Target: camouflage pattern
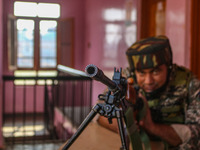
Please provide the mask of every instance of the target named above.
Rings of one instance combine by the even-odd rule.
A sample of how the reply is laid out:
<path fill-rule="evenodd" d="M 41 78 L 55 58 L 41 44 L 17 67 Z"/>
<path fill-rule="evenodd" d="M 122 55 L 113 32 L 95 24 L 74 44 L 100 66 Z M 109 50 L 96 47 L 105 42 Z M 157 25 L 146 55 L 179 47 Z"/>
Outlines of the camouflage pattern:
<path fill-rule="evenodd" d="M 150 108 L 153 121 L 158 123 L 173 124 L 184 124 L 190 128 L 192 134 L 191 137 L 187 143 L 183 143 L 178 147 L 169 148 L 171 149 L 182 150 L 198 150 L 200 147 L 200 91 L 200 82 L 190 71 L 185 68 L 176 65 L 172 65 L 172 70 L 170 74 L 169 82 L 166 87 L 164 91 L 159 94 L 157 92 L 156 97 L 150 98 L 148 99 L 148 103 Z M 144 93 L 143 91 L 140 92 Z"/>
<path fill-rule="evenodd" d="M 200 148 L 200 81 L 196 78 L 192 78 L 189 85 L 188 95 L 189 103 L 186 110 L 186 117 L 185 122 L 190 129 L 192 133 L 191 139 L 186 143 L 183 143 L 180 148 L 180 150 L 196 150 Z"/>
<path fill-rule="evenodd" d="M 133 71 L 136 69 L 143 69 L 155 67 L 162 64 L 166 64 L 171 65 L 172 63 L 172 54 L 170 44 L 168 38 L 165 36 L 159 36 L 155 37 L 152 37 L 144 39 L 133 44 L 126 52 L 127 57 L 130 67 L 131 71 Z"/>

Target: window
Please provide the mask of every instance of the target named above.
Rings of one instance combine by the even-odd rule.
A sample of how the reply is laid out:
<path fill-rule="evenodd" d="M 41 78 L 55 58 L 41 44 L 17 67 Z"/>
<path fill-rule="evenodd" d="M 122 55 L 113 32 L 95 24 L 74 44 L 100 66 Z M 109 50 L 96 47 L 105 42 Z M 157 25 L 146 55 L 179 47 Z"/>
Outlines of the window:
<path fill-rule="evenodd" d="M 17 40 L 18 38 L 17 45 L 17 67 L 20 68 L 33 68 L 34 66 L 34 25 L 35 27 L 34 22 L 33 20 L 25 19 L 18 19 L 17 22 Z"/>
<path fill-rule="evenodd" d="M 56 76 L 57 74 L 56 68 L 58 63 L 57 32 L 58 19 L 60 16 L 60 5 L 53 3 L 43 3 L 27 2 L 23 2 L 15 1 L 14 4 L 14 15 L 9 15 L 8 33 L 9 51 L 9 68 L 14 70 L 14 76 L 26 77 L 45 76 L 45 77 Z M 41 85 L 45 84 L 44 81 L 40 81 L 28 80 L 15 80 L 15 84 L 20 85 L 32 85 L 37 84 Z M 46 84 L 51 84 L 52 81 L 48 80 Z"/>
<path fill-rule="evenodd" d="M 25 2 L 20 2 L 16 1 L 14 4 L 14 16 L 18 17 L 16 18 L 17 34 L 17 56 L 16 60 L 17 60 L 16 64 L 18 69 L 32 69 L 36 70 L 47 69 L 52 69 L 56 68 L 57 64 L 57 22 L 56 18 L 60 17 L 60 4 L 45 3 Z"/>

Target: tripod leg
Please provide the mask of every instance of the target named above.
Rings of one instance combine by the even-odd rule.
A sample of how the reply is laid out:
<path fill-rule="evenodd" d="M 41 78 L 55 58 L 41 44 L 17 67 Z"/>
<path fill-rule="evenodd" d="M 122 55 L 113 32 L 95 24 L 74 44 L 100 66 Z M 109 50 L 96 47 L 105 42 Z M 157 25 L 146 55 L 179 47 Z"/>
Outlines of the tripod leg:
<path fill-rule="evenodd" d="M 88 115 L 81 124 L 74 135 L 70 138 L 66 145 L 64 146 L 62 150 L 67 150 L 73 143 L 78 137 L 90 122 L 95 116 L 99 111 L 101 107 L 97 104 L 98 105 L 95 105 Z"/>
<path fill-rule="evenodd" d="M 124 127 L 122 119 L 122 111 L 116 111 L 117 120 L 119 129 L 120 135 L 122 146 L 120 149 L 121 150 L 129 150 L 129 148 L 126 141 Z"/>

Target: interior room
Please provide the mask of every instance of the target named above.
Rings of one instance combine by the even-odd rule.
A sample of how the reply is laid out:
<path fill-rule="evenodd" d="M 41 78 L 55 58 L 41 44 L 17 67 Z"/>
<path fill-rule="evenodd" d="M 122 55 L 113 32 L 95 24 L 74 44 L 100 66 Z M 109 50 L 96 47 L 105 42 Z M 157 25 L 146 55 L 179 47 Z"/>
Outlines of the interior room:
<path fill-rule="evenodd" d="M 199 26 L 200 2 L 195 0 L 95 0 L 0 0 L 0 77 L 0 128 L 0 150 L 42 149 L 55 150 L 60 148 L 72 135 L 76 133 L 77 129 L 91 111 L 98 101 L 98 97 L 104 90 L 107 86 L 98 81 L 91 78 L 85 73 L 85 68 L 90 64 L 97 66 L 111 80 L 113 76 L 114 68 L 121 69 L 126 69 L 128 65 L 126 54 L 126 50 L 135 42 L 141 39 L 153 36 L 162 35 L 166 35 L 170 41 L 173 54 L 173 63 L 183 66 L 189 69 L 200 79 L 200 73 L 199 69 L 200 59 L 200 41 Z M 96 142 L 93 137 L 97 135 L 97 139 L 101 140 L 100 149 L 115 149 L 121 144 L 119 135 L 95 126 L 90 129 L 86 129 L 85 135 L 77 139 L 80 142 L 75 142 L 76 148 L 85 149 L 94 149 Z M 98 135 L 100 131 L 102 135 Z M 91 140 L 87 141 L 87 137 Z"/>

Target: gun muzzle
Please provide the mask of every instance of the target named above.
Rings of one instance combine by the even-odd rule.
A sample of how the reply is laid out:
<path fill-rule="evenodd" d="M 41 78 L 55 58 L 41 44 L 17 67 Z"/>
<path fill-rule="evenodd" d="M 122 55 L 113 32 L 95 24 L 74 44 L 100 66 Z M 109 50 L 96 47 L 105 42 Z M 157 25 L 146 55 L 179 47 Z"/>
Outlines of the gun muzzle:
<path fill-rule="evenodd" d="M 106 85 L 112 90 L 116 90 L 117 86 L 115 82 L 110 79 L 106 76 L 104 74 L 102 70 L 101 70 L 96 66 L 92 64 L 90 64 L 86 66 L 85 71 L 87 75 L 93 79 L 101 82 Z"/>

